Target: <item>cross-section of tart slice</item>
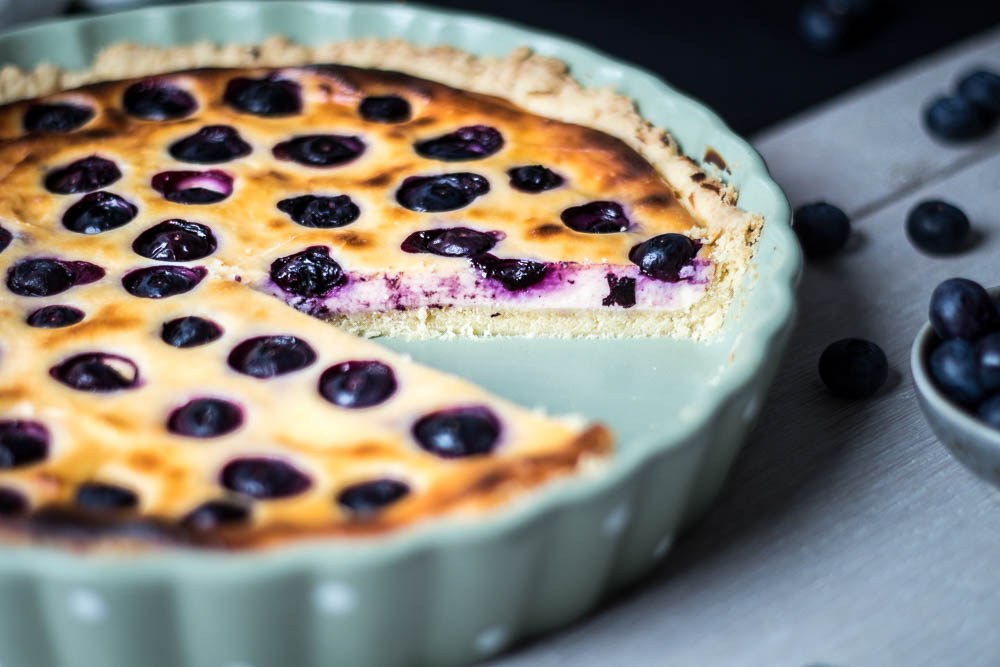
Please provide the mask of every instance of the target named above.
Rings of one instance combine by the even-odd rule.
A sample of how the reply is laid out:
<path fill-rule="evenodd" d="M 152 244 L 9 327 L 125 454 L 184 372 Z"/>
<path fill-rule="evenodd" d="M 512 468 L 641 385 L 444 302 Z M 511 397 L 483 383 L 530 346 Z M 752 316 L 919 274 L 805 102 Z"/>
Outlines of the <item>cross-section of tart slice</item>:
<path fill-rule="evenodd" d="M 577 419 L 555 419 L 517 407 L 463 381 L 425 368 L 364 340 L 349 335 L 233 282 L 208 277 L 186 293 L 155 300 L 125 294 L 119 276 L 109 273 L 88 284 L 78 284 L 56 294 L 5 296 L 0 302 L 3 327 L 0 373 L 0 518 L 4 534 L 41 540 L 145 542 L 151 540 L 250 547 L 300 537 L 379 532 L 445 513 L 475 513 L 512 500 L 545 481 L 580 470 L 609 452 L 608 432 Z M 36 292 L 53 285 L 51 275 L 35 272 Z"/>

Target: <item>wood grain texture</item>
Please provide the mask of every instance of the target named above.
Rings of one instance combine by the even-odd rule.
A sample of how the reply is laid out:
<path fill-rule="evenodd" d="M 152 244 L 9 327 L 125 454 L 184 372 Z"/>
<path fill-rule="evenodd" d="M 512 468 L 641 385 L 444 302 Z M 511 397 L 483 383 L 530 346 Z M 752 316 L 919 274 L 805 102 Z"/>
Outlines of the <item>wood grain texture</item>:
<path fill-rule="evenodd" d="M 991 285 L 1000 284 L 1000 137 L 944 151 L 913 124 L 921 104 L 971 64 L 989 62 L 1000 69 L 1000 30 L 844 98 L 765 135 L 757 143 L 794 204 L 827 197 L 854 213 L 854 234 L 847 251 L 832 260 L 808 265 L 800 292 L 801 315 L 784 363 L 757 425 L 712 513 L 677 545 L 660 569 L 580 623 L 491 663 L 495 666 L 718 665 L 796 667 L 817 663 L 848 667 L 935 667 L 951 665 L 994 667 L 1000 663 L 1000 493 L 965 471 L 932 435 L 917 406 L 907 364 L 909 345 L 926 316 L 928 296 L 939 281 L 959 274 Z M 826 344 L 845 336 L 868 337 L 884 347 L 892 369 L 889 382 L 873 400 L 854 402 L 831 397 L 819 381 L 815 363 Z M 903 232 L 906 213 L 925 198 L 946 198 L 966 210 L 980 239 L 969 252 L 949 258 L 929 258 L 911 247 Z"/>

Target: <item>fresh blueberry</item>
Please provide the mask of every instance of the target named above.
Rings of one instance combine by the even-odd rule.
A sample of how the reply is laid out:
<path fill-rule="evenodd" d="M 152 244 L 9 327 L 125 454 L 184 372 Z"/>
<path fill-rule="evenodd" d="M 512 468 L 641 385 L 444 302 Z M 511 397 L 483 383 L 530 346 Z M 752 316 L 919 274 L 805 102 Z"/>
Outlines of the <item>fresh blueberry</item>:
<path fill-rule="evenodd" d="M 396 200 L 402 207 L 419 212 L 442 212 L 460 209 L 470 204 L 478 197 L 487 194 L 490 189 L 489 182 L 483 177 L 474 173 L 461 172 L 427 177 L 411 176 L 404 180 L 396 194 Z"/>
<path fill-rule="evenodd" d="M 155 299 L 165 298 L 185 293 L 195 288 L 208 272 L 202 267 L 160 266 L 152 266 L 131 271 L 122 278 L 122 283 L 126 291 L 135 297 Z"/>
<path fill-rule="evenodd" d="M 80 261 L 66 261 L 54 259 L 23 259 L 8 270 L 6 285 L 10 291 L 21 296 L 38 297 L 46 297 L 60 293 L 74 286 L 93 282 L 105 276 L 104 270 L 96 265 Z"/>
<path fill-rule="evenodd" d="M 849 398 L 865 398 L 874 394 L 884 383 L 888 376 L 888 362 L 883 350 L 873 342 L 864 339 L 848 338 L 831 343 L 823 352 L 819 361 L 819 374 L 825 385 L 836 395 Z"/>
<path fill-rule="evenodd" d="M 962 77 L 957 86 L 958 94 L 978 108 L 981 112 L 992 118 L 1000 117 L 1000 74 L 993 71 L 977 70 Z"/>
<path fill-rule="evenodd" d="M 209 531 L 216 530 L 223 526 L 245 522 L 251 516 L 248 507 L 231 502 L 222 500 L 210 500 L 200 505 L 185 516 L 181 522 L 184 527 L 197 531 Z"/>
<path fill-rule="evenodd" d="M 85 316 L 84 312 L 76 308 L 63 305 L 52 305 L 41 308 L 34 311 L 27 317 L 26 321 L 29 326 L 40 328 L 60 328 L 76 324 L 83 320 Z"/>
<path fill-rule="evenodd" d="M 636 297 L 635 290 L 636 282 L 635 278 L 627 277 L 619 277 L 614 274 L 609 272 L 606 276 L 609 287 L 609 294 L 602 301 L 602 306 L 620 306 L 624 308 L 630 308 L 634 306 L 636 302 Z"/>
<path fill-rule="evenodd" d="M 171 412 L 166 426 L 170 432 L 187 437 L 204 438 L 216 437 L 232 432 L 241 426 L 243 422 L 243 411 L 237 404 L 219 398 L 202 398 L 192 400 Z"/>
<path fill-rule="evenodd" d="M 318 228 L 336 228 L 345 226 L 357 220 L 360 215 L 360 209 L 348 195 L 326 196 L 303 195 L 282 200 L 277 203 L 277 208 L 290 216 L 293 221 L 305 227 Z"/>
<path fill-rule="evenodd" d="M 327 134 L 298 136 L 275 145 L 272 151 L 274 157 L 280 160 L 290 160 L 306 166 L 320 168 L 340 166 L 357 158 L 365 149 L 365 145 L 361 138 L 354 136 Z"/>
<path fill-rule="evenodd" d="M 305 474 L 286 462 L 276 459 L 257 457 L 235 459 L 224 466 L 220 475 L 221 484 L 231 491 L 258 499 L 273 499 L 290 497 L 306 491 L 311 485 L 311 481 Z"/>
<path fill-rule="evenodd" d="M 49 431 L 40 422 L 25 420 L 0 420 L 0 470 L 10 468 L 25 466 L 44 460 L 48 454 L 50 439 Z"/>
<path fill-rule="evenodd" d="M 188 316 L 168 321 L 163 325 L 161 335 L 162 340 L 172 346 L 180 348 L 194 347 L 215 341 L 222 336 L 223 330 L 219 325 L 207 319 L 195 316 Z"/>
<path fill-rule="evenodd" d="M 801 9 L 798 19 L 799 34 L 806 44 L 815 50 L 828 53 L 838 51 L 854 43 L 863 36 L 872 26 L 876 17 L 876 0 L 810 0 Z"/>
<path fill-rule="evenodd" d="M 91 120 L 95 115 L 94 110 L 89 107 L 67 103 L 33 104 L 25 113 L 22 120 L 24 129 L 30 132 L 43 133 L 66 133 L 77 129 Z"/>
<path fill-rule="evenodd" d="M 358 110 L 362 118 L 371 122 L 390 123 L 401 123 L 409 120 L 412 114 L 411 106 L 407 100 L 396 95 L 387 95 L 383 96 L 369 96 L 364 98 L 359 105 Z"/>
<path fill-rule="evenodd" d="M 986 290 L 979 284 L 965 278 L 953 278 L 940 283 L 932 293 L 929 310 L 929 319 L 938 336 L 943 339 L 962 338 L 969 340 L 976 340 L 997 328 L 998 313 L 995 305 Z"/>
<path fill-rule="evenodd" d="M 210 228 L 202 224 L 178 219 L 164 221 L 142 232 L 132 244 L 132 249 L 141 256 L 149 259 L 172 262 L 184 262 L 198 260 L 210 255 L 217 249 L 217 242 Z"/>
<path fill-rule="evenodd" d="M 378 361 L 348 361 L 330 367 L 321 375 L 319 383 L 319 393 L 327 400 L 337 406 L 347 408 L 363 408 L 377 405 L 385 401 L 396 391 L 397 385 L 394 373 L 390 367 Z"/>
<path fill-rule="evenodd" d="M 971 102 L 962 96 L 942 96 L 935 99 L 925 107 L 923 117 L 925 125 L 930 132 L 941 139 L 951 141 L 961 141 L 979 138 L 986 134 L 989 128 L 983 113 Z"/>
<path fill-rule="evenodd" d="M 977 365 L 975 348 L 969 341 L 961 339 L 951 339 L 943 342 L 933 350 L 930 356 L 930 371 L 935 382 L 943 391 L 955 401 L 964 405 L 974 405 L 984 398 L 985 393 Z"/>
<path fill-rule="evenodd" d="M 410 493 L 410 489 L 408 485 L 397 480 L 386 478 L 358 483 L 344 488 L 337 496 L 336 501 L 342 507 L 357 515 L 367 515 L 375 512 L 401 499 Z"/>
<path fill-rule="evenodd" d="M 836 253 L 846 245 L 851 229 L 850 221 L 845 213 L 836 206 L 823 202 L 818 202 L 801 206 L 795 211 L 792 225 L 805 255 L 814 259 L 826 258 Z"/>
<path fill-rule="evenodd" d="M 629 260 L 638 266 L 643 274 L 660 281 L 671 282 L 677 282 L 680 278 L 680 271 L 693 260 L 699 250 L 700 244 L 681 234 L 667 233 L 652 238 L 633 247 L 629 252 Z"/>
<path fill-rule="evenodd" d="M 242 342 L 233 349 L 228 357 L 228 364 L 235 371 L 254 377 L 264 379 L 300 370 L 312 364 L 316 359 L 315 351 L 304 341 L 291 335 L 273 335 L 253 338 Z"/>
<path fill-rule="evenodd" d="M 57 380 L 70 387 L 82 391 L 105 392 L 134 388 L 139 382 L 139 372 L 135 363 L 122 356 L 98 352 L 91 352 L 76 355 L 51 368 L 50 375 Z"/>
<path fill-rule="evenodd" d="M 521 291 L 540 283 L 548 273 L 550 267 L 547 263 L 521 259 L 502 259 L 488 253 L 482 253 L 471 258 L 471 265 L 485 277 L 498 282 L 509 291 Z"/>
<path fill-rule="evenodd" d="M 195 133 L 179 140 L 170 145 L 168 150 L 170 155 L 179 161 L 202 164 L 212 164 L 226 162 L 250 154 L 252 148 L 238 133 L 234 128 L 222 125 L 212 125 L 203 127 Z"/>
<path fill-rule="evenodd" d="M 417 142 L 414 147 L 418 155 L 426 158 L 444 161 L 463 161 L 480 159 L 495 154 L 503 145 L 504 141 L 502 135 L 494 128 L 483 125 L 476 125 L 462 127 L 450 133 L 431 139 Z"/>
<path fill-rule="evenodd" d="M 297 114 L 302 110 L 301 89 L 300 85 L 293 81 L 279 78 L 276 74 L 264 78 L 256 79 L 239 77 L 228 81 L 224 95 L 224 99 L 227 104 L 242 112 L 265 117 L 284 116 Z"/>
<path fill-rule="evenodd" d="M 0 487 L 0 518 L 7 518 L 20 516 L 27 512 L 29 505 L 28 500 L 19 492 L 8 488 Z"/>
<path fill-rule="evenodd" d="M 9 231 L 2 227 L 0 227 L 0 252 L 3 252 L 9 245 L 13 239 L 13 235 Z"/>
<path fill-rule="evenodd" d="M 500 424 L 493 412 L 483 406 L 468 406 L 437 411 L 421 417 L 413 426 L 413 435 L 422 449 L 443 458 L 453 458 L 487 454 L 491 452 L 496 445 L 500 432 Z"/>
<path fill-rule="evenodd" d="M 564 184 L 564 177 L 541 165 L 513 167 L 507 171 L 511 187 L 517 190 L 530 193 L 536 193 L 556 188 Z"/>
<path fill-rule="evenodd" d="M 993 333 L 982 338 L 976 344 L 976 358 L 982 384 L 988 393 L 1000 392 L 1000 333 Z"/>
<path fill-rule="evenodd" d="M 129 85 L 123 94 L 122 105 L 126 113 L 138 118 L 157 121 L 178 119 L 191 115 L 197 107 L 194 97 L 187 91 L 167 81 L 156 79 L 148 79 Z"/>
<path fill-rule="evenodd" d="M 429 253 L 446 257 L 469 257 L 487 252 L 496 245 L 499 235 L 495 232 L 482 232 L 463 227 L 457 227 L 416 231 L 409 235 L 400 246 L 403 251 L 409 253 Z"/>
<path fill-rule="evenodd" d="M 131 509 L 138 505 L 138 496 L 134 491 L 120 486 L 97 482 L 82 483 L 77 489 L 75 500 L 77 506 L 88 511 L 115 511 Z"/>
<path fill-rule="evenodd" d="M 615 202 L 607 201 L 594 201 L 586 204 L 565 209 L 561 215 L 562 222 L 569 228 L 581 233 L 602 234 L 624 232 L 628 230 L 631 224 L 621 205 Z"/>
<path fill-rule="evenodd" d="M 163 195 L 165 199 L 172 202 L 189 205 L 200 205 L 217 203 L 227 198 L 233 192 L 233 178 L 225 172 L 220 170 L 209 170 L 207 171 L 175 171 L 161 172 L 153 176 L 151 183 L 152 188 Z"/>
<path fill-rule="evenodd" d="M 347 283 L 347 277 L 340 265 L 329 256 L 329 249 L 325 246 L 311 246 L 300 252 L 273 260 L 270 269 L 271 280 L 279 287 L 290 294 L 307 298 L 321 298 L 327 296 L 331 291 Z"/>
<path fill-rule="evenodd" d="M 104 232 L 121 227 L 134 219 L 138 211 L 136 206 L 119 196 L 105 191 L 97 191 L 86 195 L 67 209 L 62 218 L 62 223 L 65 228 L 74 232 L 91 235 Z"/>
<path fill-rule="evenodd" d="M 59 168 L 47 174 L 44 180 L 44 184 L 47 190 L 53 193 L 63 195 L 85 193 L 103 188 L 117 181 L 122 175 L 116 163 L 95 155 L 80 159 L 64 167 Z"/>
<path fill-rule="evenodd" d="M 967 246 L 971 229 L 969 220 L 963 211 L 947 202 L 936 200 L 921 202 L 909 212 L 906 223 L 907 233 L 912 243 L 920 249 L 930 254 L 948 254 L 960 251 Z"/>
<path fill-rule="evenodd" d="M 982 402 L 977 409 L 977 414 L 979 418 L 994 428 L 1000 429 L 1000 395 L 996 395 Z"/>

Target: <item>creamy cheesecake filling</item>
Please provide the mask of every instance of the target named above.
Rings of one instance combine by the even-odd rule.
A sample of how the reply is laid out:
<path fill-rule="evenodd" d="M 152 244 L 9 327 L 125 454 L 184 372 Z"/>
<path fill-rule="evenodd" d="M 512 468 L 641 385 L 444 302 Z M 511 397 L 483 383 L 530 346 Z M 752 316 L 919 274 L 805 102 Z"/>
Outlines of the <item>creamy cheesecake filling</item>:
<path fill-rule="evenodd" d="M 509 290 L 497 280 L 485 277 L 471 266 L 463 270 L 448 272 L 433 269 L 400 273 L 348 274 L 348 281 L 325 297 L 303 298 L 288 293 L 269 279 L 261 286 L 264 291 L 288 301 L 298 309 L 317 316 L 410 310 L 421 308 L 477 307 L 500 310 L 525 310 L 540 309 L 571 310 L 630 309 L 636 311 L 687 309 L 704 294 L 713 277 L 714 267 L 710 260 L 698 259 L 682 268 L 677 282 L 662 281 L 643 275 L 636 266 L 612 265 L 587 265 L 565 262 L 548 265 L 544 279 L 522 290 Z"/>

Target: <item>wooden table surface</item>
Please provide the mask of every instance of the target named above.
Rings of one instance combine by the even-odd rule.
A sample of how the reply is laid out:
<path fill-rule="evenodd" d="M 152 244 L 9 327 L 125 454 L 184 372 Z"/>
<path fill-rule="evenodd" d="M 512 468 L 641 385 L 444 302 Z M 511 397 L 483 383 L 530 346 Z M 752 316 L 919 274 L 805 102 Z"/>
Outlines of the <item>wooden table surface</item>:
<path fill-rule="evenodd" d="M 760 135 L 754 141 L 794 205 L 824 199 L 841 206 L 851 216 L 855 231 L 847 250 L 834 259 L 808 266 L 800 289 L 800 319 L 767 404 L 717 503 L 707 518 L 679 543 L 658 571 L 566 631 L 539 640 L 490 663 L 494 667 L 567 665 L 586 667 L 667 665 L 799 667 L 819 663 L 844 667 L 1000 666 L 1000 492 L 979 481 L 953 460 L 929 430 L 917 405 L 908 367 L 908 348 L 925 318 L 930 292 L 943 279 L 961 275 L 989 285 L 1000 285 L 1000 128 L 987 139 L 958 147 L 938 144 L 921 128 L 920 111 L 928 98 L 949 88 L 957 76 L 973 65 L 985 64 L 1000 72 L 1000 33 L 998 29 L 865 87 Z M 852 402 L 831 397 L 819 381 L 815 363 L 826 344 L 846 336 L 868 337 L 884 347 L 892 370 L 886 387 L 874 399 Z M 930 258 L 913 249 L 903 232 L 906 214 L 917 202 L 942 197 L 967 212 L 980 239 L 969 252 L 946 258 Z"/>

